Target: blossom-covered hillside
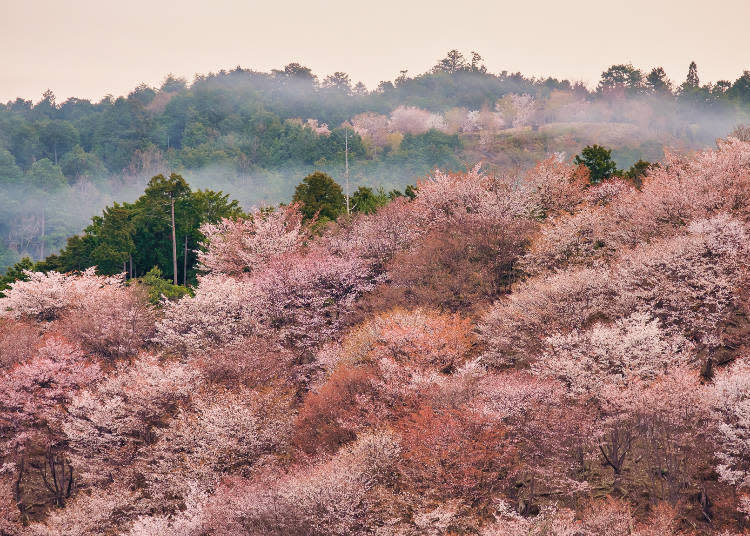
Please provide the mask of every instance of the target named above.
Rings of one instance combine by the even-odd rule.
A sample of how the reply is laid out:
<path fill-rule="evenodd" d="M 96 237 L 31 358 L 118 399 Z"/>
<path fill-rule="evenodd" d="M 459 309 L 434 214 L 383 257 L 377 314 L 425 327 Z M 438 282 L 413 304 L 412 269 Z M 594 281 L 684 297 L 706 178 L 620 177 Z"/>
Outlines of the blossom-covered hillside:
<path fill-rule="evenodd" d="M 28 273 L 28 280 L 13 283 L 0 303 L 0 535 L 126 535 L 130 536 L 351 535 L 616 536 L 737 535 L 750 533 L 750 143 L 730 137 L 711 150 L 687 156 L 672 154 L 648 173 L 639 189 L 621 178 L 591 185 L 587 169 L 551 157 L 522 175 L 490 176 L 477 167 L 465 174 L 436 173 L 418 184 L 415 198 L 397 197 L 371 215 L 362 213 L 321 226 L 305 220 L 299 203 L 205 226 L 199 283 L 192 294 L 153 305 L 142 282 L 96 275 L 93 269 L 78 274 Z"/>

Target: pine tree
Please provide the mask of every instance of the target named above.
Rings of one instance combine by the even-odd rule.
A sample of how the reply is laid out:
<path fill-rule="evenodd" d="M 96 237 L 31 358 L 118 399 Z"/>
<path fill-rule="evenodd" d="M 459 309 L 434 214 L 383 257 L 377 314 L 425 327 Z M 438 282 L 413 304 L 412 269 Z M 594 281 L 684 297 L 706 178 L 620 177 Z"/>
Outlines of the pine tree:
<path fill-rule="evenodd" d="M 700 86 L 699 78 L 695 61 L 692 61 L 689 66 L 689 69 L 686 80 L 685 85 L 689 87 L 696 88 Z"/>

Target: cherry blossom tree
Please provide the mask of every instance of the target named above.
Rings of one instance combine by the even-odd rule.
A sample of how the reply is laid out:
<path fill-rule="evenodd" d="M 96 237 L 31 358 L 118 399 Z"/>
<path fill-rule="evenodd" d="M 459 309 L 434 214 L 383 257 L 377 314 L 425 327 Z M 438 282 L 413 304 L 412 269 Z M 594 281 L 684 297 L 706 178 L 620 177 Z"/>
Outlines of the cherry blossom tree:
<path fill-rule="evenodd" d="M 324 384 L 307 395 L 297 414 L 293 439 L 296 446 L 301 450 L 309 454 L 320 452 L 333 452 L 356 438 L 357 433 L 369 427 L 376 426 L 387 419 L 389 413 L 384 405 L 377 402 L 377 370 L 372 367 L 358 367 L 342 365 L 336 368 Z"/>
<path fill-rule="evenodd" d="M 126 532 L 126 536 L 186 536 L 193 535 L 197 536 L 203 532 L 206 526 L 204 518 L 204 508 L 209 499 L 209 494 L 196 485 L 192 485 L 189 492 L 184 499 L 184 510 L 168 515 L 144 515 L 137 518 Z"/>
<path fill-rule="evenodd" d="M 536 103 L 534 98 L 527 94 L 509 94 L 498 101 L 495 108 L 501 113 L 506 124 L 516 128 L 522 127 L 530 125 L 536 110 Z"/>
<path fill-rule="evenodd" d="M 463 221 L 479 219 L 498 223 L 509 218 L 522 216 L 525 211 L 523 194 L 515 188 L 511 182 L 502 177 L 492 176 L 482 173 L 478 164 L 467 173 L 449 174 L 438 171 L 424 180 L 418 183 L 418 195 L 414 202 L 414 209 L 422 225 L 440 226 L 445 223 L 457 224 Z"/>
<path fill-rule="evenodd" d="M 617 306 L 618 289 L 605 271 L 585 268 L 528 280 L 519 284 L 512 294 L 498 301 L 486 314 L 479 325 L 480 334 L 486 345 L 483 360 L 489 365 L 503 367 L 531 361 L 544 348 L 539 334 L 549 335 L 561 331 L 566 331 L 597 318 L 608 318 L 610 311 Z"/>
<path fill-rule="evenodd" d="M 460 368 L 469 355 L 473 343 L 468 320 L 458 316 L 421 310 L 407 311 L 398 309 L 379 315 L 353 330 L 335 351 L 329 377 L 308 394 L 300 408 L 295 427 L 295 442 L 304 451 L 334 450 L 354 439 L 357 434 L 371 427 L 396 420 L 418 406 L 420 401 L 432 397 L 432 390 L 440 387 L 449 373 Z"/>
<path fill-rule="evenodd" d="M 86 363 L 80 350 L 60 338 L 51 337 L 34 354 L 32 358 L 13 367 L 0 384 L 0 452 L 5 459 L 10 460 L 14 473 L 14 494 L 16 503 L 23 517 L 32 509 L 50 505 L 63 506 L 74 490 L 73 468 L 65 450 L 64 437 L 61 429 L 66 417 L 66 407 L 77 392 L 100 378 L 100 370 L 96 364 Z"/>
<path fill-rule="evenodd" d="M 344 320 L 343 315 L 353 306 L 356 299 L 374 286 L 374 279 L 369 265 L 358 258 L 333 255 L 322 249 L 314 249 L 304 253 L 291 253 L 275 257 L 264 269 L 241 281 L 213 275 L 202 278 L 194 297 L 185 297 L 173 304 L 165 303 L 165 316 L 157 326 L 157 339 L 161 344 L 193 353 L 199 352 L 208 345 L 220 346 L 241 337 L 263 334 L 274 336 L 286 344 L 299 348 L 313 347 L 332 337 Z"/>
<path fill-rule="evenodd" d="M 713 399 L 714 410 L 720 420 L 719 429 L 720 436 L 717 455 L 719 462 L 717 470 L 721 479 L 742 491 L 750 489 L 750 367 L 745 360 L 717 375 L 714 387 L 715 393 Z"/>
<path fill-rule="evenodd" d="M 698 384 L 698 373 L 683 369 L 677 369 L 668 374 L 661 376 L 649 384 L 637 380 L 624 387 L 613 385 L 606 385 L 598 395 L 601 412 L 601 419 L 595 435 L 603 460 L 614 472 L 616 485 L 634 486 L 657 500 L 666 501 L 675 506 L 689 494 L 706 494 L 700 468 L 710 463 L 711 438 L 714 433 L 706 389 Z M 710 512 L 704 509 L 702 514 L 705 520 L 711 520 Z M 628 466 L 627 477 L 623 469 Z"/>
<path fill-rule="evenodd" d="M 521 182 L 526 195 L 527 210 L 533 217 L 542 219 L 560 212 L 572 212 L 575 208 L 584 198 L 584 187 L 587 181 L 586 172 L 581 167 L 565 163 L 557 156 L 552 156 L 540 162 L 533 168 L 526 173 Z"/>
<path fill-rule="evenodd" d="M 0 478 L 0 533 L 9 536 L 22 536 L 22 528 L 21 528 L 19 511 L 15 504 L 15 500 L 13 490 L 13 481 L 9 476 L 5 475 Z"/>
<path fill-rule="evenodd" d="M 440 500 L 457 496 L 472 503 L 487 502 L 504 487 L 514 454 L 512 445 L 506 438 L 506 431 L 486 416 L 466 410 L 460 411 L 443 410 L 437 411 L 428 405 L 420 408 L 414 413 L 404 418 L 398 427 L 401 432 L 404 463 L 402 471 L 409 486 L 416 491 Z"/>
<path fill-rule="evenodd" d="M 519 261 L 519 268 L 530 277 L 577 267 L 592 266 L 596 261 L 609 260 L 616 254 L 616 249 L 603 239 L 601 214 L 599 210 L 585 207 L 572 214 L 561 214 L 549 220 L 541 227 L 522 257 Z"/>
<path fill-rule="evenodd" d="M 446 127 L 445 121 L 442 116 L 430 112 L 413 106 L 400 106 L 392 111 L 389 122 L 389 130 L 393 132 L 399 132 L 405 134 L 421 134 L 431 129 L 444 130 Z"/>
<path fill-rule="evenodd" d="M 538 374 L 557 378 L 564 382 L 572 392 L 578 394 L 599 392 L 605 385 L 624 384 L 634 379 L 653 379 L 675 367 L 695 363 L 695 356 L 692 344 L 680 335 L 668 336 L 661 327 L 659 321 L 642 312 L 637 312 L 624 319 L 618 320 L 612 326 L 599 323 L 584 332 L 578 330 L 565 334 L 556 334 L 546 338 L 548 348 L 531 367 Z"/>
<path fill-rule="evenodd" d="M 353 130 L 364 139 L 369 140 L 378 147 L 383 147 L 388 144 L 389 122 L 389 117 L 371 112 L 365 112 L 355 116 L 350 120 Z"/>
<path fill-rule="evenodd" d="M 508 298 L 500 300 L 485 316 L 479 327 L 487 344 L 486 359 L 489 364 L 505 365 L 517 363 L 520 359 L 533 360 L 543 348 L 538 334 L 564 333 L 592 322 L 626 317 L 638 310 L 648 310 L 657 318 L 668 335 L 682 334 L 693 342 L 715 349 L 721 342 L 720 324 L 732 310 L 743 307 L 736 289 L 744 285 L 747 272 L 743 267 L 748 257 L 746 232 L 742 223 L 723 214 L 708 220 L 695 222 L 688 227 L 686 235 L 669 238 L 633 249 L 609 268 L 579 268 L 529 279 L 517 287 Z"/>
<path fill-rule="evenodd" d="M 750 144 L 730 139 L 718 142 L 718 150 L 705 150 L 690 159 L 668 152 L 663 165 L 651 169 L 640 192 L 634 191 L 622 196 L 616 203 L 612 203 L 607 217 L 610 237 L 619 243 L 633 245 L 655 236 L 662 236 L 677 231 L 690 221 L 709 218 L 720 213 L 734 213 L 741 217 L 745 216 L 748 199 L 748 182 L 750 178 Z"/>
<path fill-rule="evenodd" d="M 275 259 L 264 272 L 252 281 L 254 291 L 261 295 L 258 312 L 263 315 L 264 325 L 274 330 L 283 342 L 298 348 L 308 348 L 316 346 L 334 336 L 345 320 L 345 314 L 352 309 L 357 299 L 364 293 L 373 288 L 376 281 L 371 266 L 357 257 L 333 255 L 322 249 L 313 249 L 305 254 L 292 254 Z"/>
<path fill-rule="evenodd" d="M 538 515 L 532 518 L 524 517 L 513 511 L 507 503 L 500 502 L 495 522 L 486 526 L 481 532 L 482 536 L 575 536 L 582 533 L 581 523 L 575 520 L 575 512 L 568 509 L 562 509 L 552 506 L 544 508 Z"/>
<path fill-rule="evenodd" d="M 155 340 L 165 347 L 176 350 L 180 350 L 192 355 L 197 354 L 207 349 L 219 347 L 241 338 L 261 333 L 261 321 L 257 312 L 257 306 L 261 299 L 250 281 L 210 275 L 201 278 L 194 296 L 186 296 L 176 302 L 165 302 L 164 316 L 157 324 L 157 332 Z"/>
<path fill-rule="evenodd" d="M 93 389 L 80 391 L 71 400 L 63 427 L 70 450 L 70 456 L 84 484 L 90 486 L 102 486 L 117 478 L 136 478 L 140 469 L 135 462 L 141 450 L 154 443 L 157 438 L 156 430 L 177 413 L 181 405 L 187 402 L 199 383 L 198 372 L 185 364 L 169 363 L 161 365 L 156 357 L 144 354 L 132 364 L 122 363 Z"/>
<path fill-rule="evenodd" d="M 233 392 L 206 392 L 195 396 L 189 408 L 182 408 L 168 426 L 154 429 L 154 445 L 141 453 L 142 462 L 150 468 L 144 479 L 153 497 L 168 497 L 180 491 L 183 497 L 189 495 L 191 486 L 206 490 L 211 490 L 222 476 L 229 475 L 250 477 L 257 466 L 262 466 L 264 461 L 272 460 L 274 455 L 288 450 L 291 435 L 293 411 L 289 394 L 281 392 L 257 392 L 247 389 L 239 389 Z"/>
<path fill-rule="evenodd" d="M 456 314 L 447 314 L 420 309 L 410 310 L 396 309 L 387 313 L 380 314 L 360 327 L 347 338 L 343 351 L 344 359 L 360 363 L 364 362 L 377 363 L 384 359 L 390 359 L 404 366 L 415 369 L 430 369 L 438 371 L 450 371 L 459 367 L 467 357 L 473 344 L 473 339 L 469 320 Z"/>
<path fill-rule="evenodd" d="M 515 462 L 509 467 L 506 491 L 515 502 L 518 511 L 527 515 L 539 508 L 539 496 L 544 495 L 571 498 L 581 495 L 589 490 L 589 484 L 579 477 L 584 466 L 593 426 L 592 416 L 585 405 L 576 403 L 573 399 L 567 397 L 563 386 L 555 381 L 537 380 L 525 373 L 492 373 L 479 376 L 476 381 L 475 394 L 469 404 L 507 430 L 506 441 L 515 451 Z"/>
<path fill-rule="evenodd" d="M 257 335 L 248 337 L 240 337 L 219 348 L 196 354 L 190 362 L 192 366 L 199 370 L 207 381 L 219 387 L 234 389 L 240 386 L 254 387 L 269 386 L 293 380 L 296 372 L 295 353 L 270 338 Z"/>
<path fill-rule="evenodd" d="M 204 226 L 203 272 L 193 294 L 152 309 L 137 282 L 94 274 L 28 273 L 29 281 L 14 283 L 0 307 L 0 533 L 16 536 L 119 534 L 134 536 L 417 534 L 473 533 L 488 536 L 667 536 L 741 532 L 750 512 L 750 370 L 747 349 L 750 243 L 748 239 L 750 148 L 733 138 L 692 156 L 670 155 L 646 176 L 640 191 L 621 181 L 587 187 L 585 172 L 554 154 L 523 174 L 491 175 L 476 167 L 465 173 L 434 172 L 418 184 L 415 196 L 398 198 L 370 214 L 356 214 L 311 234 L 294 206 L 252 212 L 250 217 Z M 391 117 L 362 115 L 351 122 L 367 140 L 436 128 L 495 136 L 501 112 L 454 110 L 443 116 L 402 106 Z M 555 96 L 556 103 L 525 103 L 546 119 L 565 117 L 565 106 L 582 106 L 573 93 Z M 622 115 L 610 101 L 585 104 L 594 115 Z M 535 119 L 512 117 L 518 127 Z"/>
<path fill-rule="evenodd" d="M 56 320 L 63 312 L 77 305 L 80 299 L 106 286 L 122 284 L 122 277 L 118 276 L 111 277 L 95 276 L 95 268 L 90 268 L 79 274 L 62 274 L 52 271 L 48 273 L 24 271 L 29 280 L 12 282 L 9 289 L 4 291 L 5 297 L 0 299 L 0 314 L 7 317 L 16 318 L 27 317 L 42 321 Z"/>
<path fill-rule="evenodd" d="M 627 193 L 632 193 L 634 187 L 624 180 L 617 178 L 612 178 L 591 187 L 587 192 L 585 198 L 587 202 L 593 205 L 600 205 L 604 206 L 611 203 Z"/>
<path fill-rule="evenodd" d="M 198 252 L 199 269 L 216 275 L 221 274 L 237 277 L 256 271 L 265 266 L 273 256 L 296 250 L 301 244 L 306 234 L 302 224 L 302 215 L 297 204 L 292 204 L 286 207 L 274 210 L 255 210 L 247 218 L 225 219 L 215 224 L 207 223 L 200 228 L 206 238 L 205 242 L 206 250 Z"/>
<path fill-rule="evenodd" d="M 24 536 L 28 534 L 35 536 L 57 536 L 61 534 L 68 536 L 88 536 L 93 535 L 116 534 L 126 526 L 130 519 L 145 511 L 138 506 L 138 493 L 130 489 L 113 486 L 105 488 L 98 488 L 78 493 L 67 502 L 64 509 L 52 509 L 43 521 L 30 524 Z"/>
<path fill-rule="evenodd" d="M 326 123 L 321 123 L 316 119 L 309 118 L 311 119 L 307 119 L 304 126 L 310 129 L 317 134 L 322 136 L 326 136 L 330 135 L 330 130 Z"/>
<path fill-rule="evenodd" d="M 656 238 L 664 238 L 684 232 L 684 227 L 694 220 L 709 219 L 721 213 L 737 214 L 742 220 L 746 215 L 748 184 L 750 177 L 750 144 L 731 139 L 719 142 L 719 150 L 706 150 L 689 159 L 668 152 L 664 164 L 651 169 L 640 191 L 617 182 L 589 190 L 588 203 L 596 206 L 562 220 L 562 228 L 557 220 L 542 230 L 543 240 L 533 246 L 534 256 L 528 264 L 533 266 L 533 259 L 539 259 L 552 269 L 570 264 L 592 265 L 603 258 L 610 259 L 618 252 Z M 576 230 L 587 232 L 584 247 L 571 248 L 570 241 L 576 239 Z"/>
<path fill-rule="evenodd" d="M 27 272 L 29 280 L 13 283 L 5 298 L 0 299 L 0 314 L 25 321 L 58 321 L 60 331 L 70 339 L 82 345 L 85 349 L 107 358 L 133 356 L 152 336 L 156 317 L 144 291 L 138 286 L 125 286 L 123 276 L 97 276 L 92 268 L 79 274 L 41 273 Z M 14 342 L 18 345 L 22 344 L 21 339 Z"/>
<path fill-rule="evenodd" d="M 5 319 L 0 321 L 0 369 L 8 369 L 17 364 L 29 360 L 32 356 L 34 350 L 41 341 L 41 334 L 39 328 L 32 323 Z"/>
<path fill-rule="evenodd" d="M 572 509 L 553 506 L 545 507 L 537 516 L 529 518 L 520 516 L 512 511 L 507 504 L 501 503 L 494 523 L 484 528 L 481 536 L 654 536 L 658 535 L 675 536 L 679 533 L 676 526 L 674 511 L 667 506 L 660 505 L 655 508 L 646 523 L 638 524 L 634 512 L 633 506 L 622 500 L 610 498 L 589 504 L 578 517 Z"/>
<path fill-rule="evenodd" d="M 312 536 L 357 534 L 367 527 L 373 504 L 367 492 L 391 478 L 401 449 L 397 438 L 387 432 L 365 434 L 330 460 L 304 467 L 295 468 L 284 476 L 272 475 L 260 475 L 250 481 L 238 479 L 227 480 L 224 485 L 203 508 L 205 524 L 209 531 L 220 529 L 222 534 L 255 533 L 273 535 L 308 534 Z"/>
<path fill-rule="evenodd" d="M 134 357 L 151 339 L 155 332 L 156 312 L 149 302 L 147 292 L 137 284 L 128 287 L 117 285 L 107 285 L 82 295 L 69 312 L 63 316 L 61 329 L 69 338 L 78 342 L 87 350 L 104 358 L 113 358 Z"/>
<path fill-rule="evenodd" d="M 680 332 L 692 340 L 714 350 L 721 344 L 721 322 L 732 311 L 743 307 L 740 294 L 736 291 L 747 284 L 748 272 L 746 268 L 750 253 L 747 231 L 743 223 L 726 215 L 720 214 L 708 220 L 698 220 L 689 225 L 686 235 L 653 243 L 636 249 L 616 266 L 613 276 L 626 283 L 623 294 L 650 308 L 652 314 L 660 319 L 667 332 Z"/>
<path fill-rule="evenodd" d="M 332 253 L 355 256 L 367 261 L 372 265 L 375 273 L 382 273 L 384 266 L 396 253 L 405 249 L 419 236 L 420 230 L 415 219 L 413 204 L 400 196 L 371 215 L 360 214 L 348 221 L 333 228 L 323 239 L 323 243 Z"/>

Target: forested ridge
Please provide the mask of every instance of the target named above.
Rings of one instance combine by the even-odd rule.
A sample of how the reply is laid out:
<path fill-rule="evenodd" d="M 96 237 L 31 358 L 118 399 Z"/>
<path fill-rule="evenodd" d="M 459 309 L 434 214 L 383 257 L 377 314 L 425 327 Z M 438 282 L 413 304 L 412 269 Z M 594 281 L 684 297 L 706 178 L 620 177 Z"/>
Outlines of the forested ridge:
<path fill-rule="evenodd" d="M 747 536 L 750 526 L 750 128 L 740 125 L 748 112 L 746 73 L 734 83 L 700 84 L 694 63 L 684 84 L 675 89 L 658 68 L 646 74 L 626 64 L 608 68 L 595 92 L 568 82 L 488 74 L 475 53 L 470 60 L 452 51 L 427 74 L 400 78 L 369 93 L 340 74 L 319 81 L 298 64 L 268 74 L 240 70 L 197 78 L 192 85 L 169 78 L 162 89 L 141 88 L 126 98 L 58 105 L 10 103 L 0 111 L 4 187 L 2 233 L 13 263 L 0 280 L 0 536 L 424 536 Z M 147 129 L 134 131 L 129 150 L 119 137 L 127 129 L 97 130 L 96 123 L 116 109 L 138 109 Z M 75 144 L 43 146 L 39 132 L 53 124 L 76 135 Z M 279 187 L 276 202 L 249 204 L 250 183 Z M 24 137 L 7 136 L 9 123 L 32 133 L 28 162 L 16 154 Z M 76 153 L 100 171 L 71 176 L 67 164 Z M 91 142 L 85 132 L 110 132 L 110 145 Z M 82 201 L 97 194 L 102 205 L 91 216 Z M 347 193 L 342 164 L 347 152 L 352 173 Z M 187 119 L 172 131 L 168 125 L 179 109 Z M 64 120 L 66 106 L 91 112 Z M 280 174 L 273 157 L 295 164 Z M 161 124 L 169 139 L 155 141 Z M 203 163 L 182 159 L 207 154 Z"/>
<path fill-rule="evenodd" d="M 747 535 L 750 494 L 750 380 L 748 302 L 750 254 L 750 142 L 730 136 L 713 148 L 685 156 L 669 151 L 659 164 L 619 173 L 603 147 L 587 147 L 574 162 L 554 155 L 517 174 L 490 174 L 477 166 L 462 173 L 434 172 L 402 195 L 387 196 L 365 212 L 345 213 L 340 186 L 322 172 L 306 176 L 289 205 L 234 214 L 201 224 L 197 284 L 188 291 L 158 276 L 98 275 L 93 267 L 79 272 L 25 271 L 0 297 L 0 532 L 11 535 L 221 535 L 480 534 L 484 536 Z M 191 197 L 181 176 L 154 176 L 142 202 Z"/>
<path fill-rule="evenodd" d="M 428 72 L 412 76 L 406 71 L 370 91 L 341 71 L 321 78 L 302 65 L 293 63 L 267 73 L 240 68 L 197 76 L 191 83 L 169 75 L 158 89 L 141 84 L 126 96 L 108 96 L 97 102 L 73 98 L 59 103 L 50 91 L 36 102 L 19 98 L 0 107 L 0 270 L 27 256 L 39 261 L 63 247 L 68 237 L 81 231 L 92 217 L 114 202 L 135 201 L 155 174 L 181 173 L 192 187 L 226 192 L 245 209 L 290 200 L 295 184 L 312 171 L 324 171 L 342 183 L 345 144 L 348 137 L 352 184 L 389 190 L 413 183 L 435 168 L 459 171 L 482 160 L 494 171 L 526 169 L 551 152 L 577 153 L 585 144 L 600 143 L 612 148 L 615 161 L 625 169 L 637 160 L 658 161 L 665 146 L 688 150 L 706 147 L 747 119 L 750 102 L 750 75 L 747 71 L 734 81 L 701 82 L 693 63 L 683 84 L 671 83 L 662 69 L 640 70 L 630 65 L 614 65 L 604 72 L 595 90 L 567 80 L 527 78 L 520 73 L 489 73 L 476 52 L 469 59 L 454 49 Z"/>

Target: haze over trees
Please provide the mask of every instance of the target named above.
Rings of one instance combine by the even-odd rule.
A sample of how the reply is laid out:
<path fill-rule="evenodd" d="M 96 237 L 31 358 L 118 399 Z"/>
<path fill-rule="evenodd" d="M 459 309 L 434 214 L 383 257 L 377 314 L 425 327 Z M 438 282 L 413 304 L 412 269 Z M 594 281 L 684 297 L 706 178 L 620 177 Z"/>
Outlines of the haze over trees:
<path fill-rule="evenodd" d="M 658 165 L 646 166 L 638 184 L 618 174 L 594 182 L 590 168 L 553 155 L 520 173 L 491 174 L 476 166 L 463 173 L 433 172 L 404 195 L 385 195 L 372 208 L 345 215 L 336 183 L 321 173 L 302 182 L 296 203 L 242 213 L 226 197 L 214 196 L 213 210 L 194 210 L 202 247 L 196 250 L 198 281 L 188 294 L 152 273 L 143 278 L 97 274 L 94 268 L 68 273 L 25 271 L 0 297 L 0 531 L 15 536 L 40 535 L 453 534 L 564 536 L 742 535 L 749 527 L 748 359 L 750 255 L 750 143 L 731 136 L 712 148 L 686 156 L 671 152 Z M 175 192 L 187 214 L 204 192 L 191 190 L 179 176 L 156 176 L 142 198 L 122 210 L 145 206 L 164 211 L 164 188 Z M 337 218 L 322 223 L 323 203 L 308 218 L 304 204 L 331 200 Z M 161 230 L 159 245 L 168 255 L 172 239 Z"/>
<path fill-rule="evenodd" d="M 585 145 L 607 145 L 618 168 L 627 169 L 637 160 L 660 161 L 665 146 L 689 150 L 710 146 L 716 137 L 727 135 L 737 124 L 749 122 L 750 73 L 745 72 L 734 81 L 701 82 L 697 65 L 690 65 L 684 83 L 669 81 L 660 67 L 645 71 L 628 64 L 609 67 L 593 91 L 574 81 L 526 77 L 519 73 L 489 73 L 476 51 L 467 56 L 453 49 L 428 72 L 411 76 L 407 71 L 369 90 L 342 72 L 320 77 L 303 65 L 293 63 L 266 73 L 240 68 L 197 76 L 191 83 L 169 75 L 158 89 L 141 84 L 126 96 L 108 96 L 96 103 L 72 97 L 61 104 L 49 90 L 37 103 L 19 98 L 0 107 L 0 271 L 27 256 L 39 261 L 64 247 L 66 239 L 86 227 L 90 218 L 115 201 L 135 201 L 153 175 L 179 173 L 195 188 L 224 191 L 246 208 L 289 200 L 301 178 L 320 170 L 342 183 L 345 137 L 349 143 L 353 192 L 360 186 L 383 190 L 402 189 L 435 168 L 458 171 L 480 160 L 496 171 L 524 170 L 554 151 L 577 155 Z"/>
<path fill-rule="evenodd" d="M 718 98 L 700 82 L 695 64 L 677 91 L 658 68 L 645 75 L 628 64 L 609 68 L 596 91 L 486 71 L 479 56 L 452 51 L 429 72 L 368 92 L 340 71 L 321 81 L 298 63 L 267 74 L 238 70 L 187 83 L 170 77 L 159 91 L 147 87 L 109 104 L 73 103 L 90 112 L 73 131 L 56 123 L 63 109 L 50 94 L 23 113 L 5 106 L 0 121 L 45 125 L 44 158 L 19 159 L 9 150 L 0 153 L 0 167 L 27 196 L 3 198 L 7 206 L 31 209 L 29 242 L 41 251 L 12 265 L 0 282 L 0 536 L 484 535 L 495 536 L 740 536 L 750 533 L 750 136 L 742 126 L 710 147 L 692 151 L 717 123 L 696 121 L 702 117 L 738 119 L 746 108 L 730 83 Z M 221 169 L 232 169 L 248 152 L 288 155 L 301 139 L 332 149 L 331 159 L 297 167 L 283 203 L 243 209 L 233 193 L 210 188 L 190 165 L 168 163 L 192 154 L 225 155 Z M 108 190 L 133 194 L 106 207 L 53 252 L 67 207 L 59 200 Z M 348 206 L 341 180 L 341 136 L 359 170 L 404 169 L 400 185 L 354 182 Z M 137 172 L 70 181 L 66 170 L 107 168 L 120 150 L 124 131 L 143 164 Z M 631 149 L 624 119 L 641 122 L 636 130 L 683 142 L 654 157 Z M 169 133 L 167 146 L 139 146 L 141 140 L 182 102 L 188 119 Z M 408 175 L 437 159 L 485 155 L 489 159 Z M 139 121 L 96 124 L 110 106 L 138 110 Z M 574 135 L 581 126 L 626 136 L 617 144 Z M 513 146 L 521 158 L 509 167 L 503 149 Z M 109 141 L 85 147 L 87 131 Z M 1 141 L 22 148 L 22 135 Z M 79 167 L 62 167 L 73 152 Z"/>

